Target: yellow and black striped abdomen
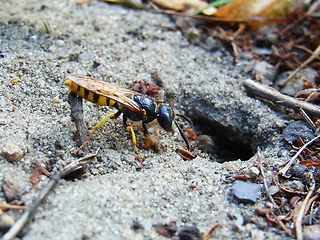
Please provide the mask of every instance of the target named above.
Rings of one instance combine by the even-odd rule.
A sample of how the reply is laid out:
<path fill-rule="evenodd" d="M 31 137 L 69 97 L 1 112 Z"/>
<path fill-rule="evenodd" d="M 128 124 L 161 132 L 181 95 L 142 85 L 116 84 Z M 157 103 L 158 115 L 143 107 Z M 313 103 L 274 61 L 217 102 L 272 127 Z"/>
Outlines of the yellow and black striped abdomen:
<path fill-rule="evenodd" d="M 114 106 L 116 102 L 113 100 L 107 97 L 101 95 L 89 90 L 88 89 L 81 86 L 72 81 L 72 80 L 69 79 L 64 82 L 65 86 L 66 85 L 74 92 L 79 96 L 89 101 L 98 105 L 106 105 L 112 107 Z"/>

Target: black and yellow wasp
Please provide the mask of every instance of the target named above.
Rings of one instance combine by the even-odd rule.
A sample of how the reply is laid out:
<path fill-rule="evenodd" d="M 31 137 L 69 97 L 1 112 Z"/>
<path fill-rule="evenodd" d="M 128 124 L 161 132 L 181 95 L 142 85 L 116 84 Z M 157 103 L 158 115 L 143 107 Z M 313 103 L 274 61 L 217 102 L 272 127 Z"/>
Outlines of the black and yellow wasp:
<path fill-rule="evenodd" d="M 68 75 L 67 80 L 63 83 L 66 85 L 75 93 L 86 100 L 98 105 L 104 105 L 116 108 L 118 112 L 109 114 L 100 121 L 94 128 L 85 142 L 74 152 L 75 154 L 82 148 L 83 148 L 90 139 L 96 130 L 97 130 L 105 123 L 108 118 L 116 118 L 123 114 L 123 123 L 126 130 L 131 132 L 132 138 L 132 142 L 140 162 L 143 166 L 143 163 L 136 145 L 136 138 L 132 127 L 127 124 L 127 120 L 129 119 L 133 121 L 142 121 L 142 125 L 144 130 L 144 135 L 147 140 L 146 144 L 144 146 L 146 149 L 151 143 L 151 139 L 148 133 L 146 124 L 156 119 L 161 127 L 166 131 L 171 132 L 173 131 L 173 124 L 174 122 L 187 145 L 189 149 L 189 144 L 184 135 L 181 129 L 174 120 L 174 112 L 169 103 L 163 103 L 157 104 L 155 100 L 149 96 L 141 94 L 137 92 L 119 87 L 116 85 L 97 80 L 90 77 L 79 75 Z"/>

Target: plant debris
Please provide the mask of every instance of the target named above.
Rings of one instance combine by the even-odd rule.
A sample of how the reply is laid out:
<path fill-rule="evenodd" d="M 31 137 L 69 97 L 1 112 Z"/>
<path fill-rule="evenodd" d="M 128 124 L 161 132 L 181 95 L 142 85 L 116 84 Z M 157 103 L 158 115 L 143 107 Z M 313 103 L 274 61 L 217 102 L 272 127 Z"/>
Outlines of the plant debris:
<path fill-rule="evenodd" d="M 166 224 L 158 224 L 154 225 L 154 227 L 158 234 L 164 237 L 168 237 L 167 238 L 171 237 L 177 232 L 176 223 L 177 222 L 173 221 Z"/>
<path fill-rule="evenodd" d="M 9 230 L 2 238 L 2 240 L 8 240 L 12 239 L 17 235 L 27 222 L 29 218 L 35 211 L 40 204 L 49 193 L 61 179 L 62 178 L 77 170 L 82 167 L 82 165 L 86 162 L 91 161 L 97 156 L 97 152 L 96 154 L 92 154 L 81 158 L 73 162 L 66 166 L 59 172 L 52 176 L 50 180 L 46 186 L 42 190 L 37 197 L 33 202 L 27 209 L 20 218 Z"/>
<path fill-rule="evenodd" d="M 41 166 L 39 162 L 36 162 L 36 169 L 35 167 L 32 175 L 30 178 L 30 182 L 34 185 L 35 185 L 40 182 L 40 176 L 42 175 L 46 175 L 44 176 L 50 177 L 50 173 L 45 169 Z"/>

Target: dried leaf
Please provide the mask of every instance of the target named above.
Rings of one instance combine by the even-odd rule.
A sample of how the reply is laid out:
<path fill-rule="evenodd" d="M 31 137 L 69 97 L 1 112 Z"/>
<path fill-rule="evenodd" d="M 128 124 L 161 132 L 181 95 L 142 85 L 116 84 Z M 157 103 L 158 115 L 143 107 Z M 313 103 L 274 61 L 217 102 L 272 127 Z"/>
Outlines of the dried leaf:
<path fill-rule="evenodd" d="M 50 177 L 50 173 L 45 169 L 37 162 L 36 163 L 36 169 L 35 167 L 32 175 L 30 178 L 30 182 L 34 185 L 38 184 L 40 181 L 40 176 L 42 175 L 46 175 L 44 176 Z"/>
<path fill-rule="evenodd" d="M 230 18 L 247 18 L 255 16 L 266 17 L 283 17 L 291 1 L 287 0 L 236 0 L 223 6 L 219 8 L 217 12 L 214 15 L 216 16 Z"/>
<path fill-rule="evenodd" d="M 192 153 L 187 150 L 181 148 L 177 148 L 176 151 L 183 159 L 188 160 L 194 160 L 192 159 L 196 158 L 196 156 L 192 154 Z"/>
<path fill-rule="evenodd" d="M 173 236 L 176 232 L 177 231 L 176 226 L 176 222 L 174 221 L 172 221 L 167 224 L 160 224 L 154 225 L 154 227 L 159 235 L 163 236 L 168 238 Z"/>
<path fill-rule="evenodd" d="M 225 5 L 217 10 L 214 14 L 215 16 L 224 18 L 237 19 L 243 18 L 244 19 L 253 17 L 276 18 L 280 18 L 284 17 L 287 10 L 291 3 L 289 0 L 236 0 L 232 2 Z M 263 23 L 259 22 L 249 24 L 252 28 L 259 27 Z"/>
<path fill-rule="evenodd" d="M 131 89 L 144 95 L 150 96 L 156 99 L 157 99 L 159 95 L 159 91 L 163 89 L 162 88 L 153 83 L 149 83 L 144 81 L 135 81 L 131 84 L 130 85 Z"/>
<path fill-rule="evenodd" d="M 154 3 L 163 8 L 170 9 L 178 11 L 185 11 L 189 9 L 199 9 L 204 8 L 209 4 L 205 1 L 199 0 L 153 0 Z"/>
<path fill-rule="evenodd" d="M 311 160 L 301 160 L 300 163 L 301 165 L 309 167 L 310 166 L 320 166 L 320 162 L 316 162 Z"/>

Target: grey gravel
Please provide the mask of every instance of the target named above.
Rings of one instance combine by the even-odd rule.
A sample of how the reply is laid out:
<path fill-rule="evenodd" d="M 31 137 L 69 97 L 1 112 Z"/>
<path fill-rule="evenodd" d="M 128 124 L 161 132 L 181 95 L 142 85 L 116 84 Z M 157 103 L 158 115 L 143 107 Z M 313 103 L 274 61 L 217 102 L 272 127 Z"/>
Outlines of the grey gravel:
<path fill-rule="evenodd" d="M 256 203 L 258 196 L 260 193 L 260 191 L 261 187 L 257 184 L 250 182 L 245 182 L 237 180 L 233 184 L 231 191 L 239 201 L 246 203 L 250 203 L 252 204 Z"/>
<path fill-rule="evenodd" d="M 169 17 L 142 10 L 133 10 L 120 5 L 94 1 L 88 4 L 76 5 L 75 1 L 59 0 L 14 0 L 1 2 L 0 15 L 0 146 L 9 141 L 29 150 L 21 160 L 13 164 L 0 157 L 0 179 L 4 180 L 5 174 L 12 176 L 25 189 L 21 200 L 28 206 L 49 180 L 44 176 L 38 185 L 32 186 L 29 180 L 36 160 L 54 173 L 75 159 L 71 154 L 76 144 L 73 138 L 75 127 L 70 117 L 70 107 L 67 102 L 68 88 L 62 84 L 68 74 L 89 74 L 94 77 L 126 87 L 135 80 L 152 81 L 152 73 L 157 69 L 164 83 L 166 100 L 172 103 L 177 113 L 184 114 L 192 119 L 196 133 L 210 135 L 211 141 L 206 154 L 197 150 L 198 157 L 191 161 L 183 161 L 174 150 L 185 145 L 177 131 L 171 134 L 160 130 L 159 152 L 143 149 L 142 128 L 136 127 L 138 147 L 147 167 L 138 171 L 131 159 L 135 158 L 129 135 L 123 128 L 121 119 L 109 121 L 93 137 L 87 146 L 91 154 L 100 148 L 100 160 L 89 164 L 86 177 L 79 180 L 61 182 L 42 204 L 27 227 L 25 240 L 50 239 L 166 239 L 157 234 L 152 225 L 175 221 L 179 230 L 186 226 L 196 225 L 200 232 L 205 232 L 218 222 L 222 225 L 215 235 L 215 239 L 244 239 L 250 236 L 254 239 L 285 239 L 284 231 L 270 225 L 262 218 L 258 217 L 260 224 L 242 224 L 244 216 L 253 216 L 255 207 L 267 200 L 266 196 L 261 196 L 254 205 L 239 204 L 229 193 L 232 183 L 226 180 L 228 176 L 253 166 L 257 163 L 257 147 L 261 147 L 261 156 L 265 166 L 273 166 L 287 162 L 289 155 L 280 133 L 290 120 L 259 100 L 248 97 L 241 82 L 250 75 L 256 60 L 242 59 L 235 65 L 232 55 L 213 39 L 208 42 L 215 47 L 208 51 L 191 43 L 179 31 L 171 31 L 168 27 L 175 27 L 174 23 Z M 87 131 L 113 109 L 84 102 L 85 126 Z M 131 228 L 133 221 L 138 221 L 144 228 L 137 231 Z M 22 214 L 18 211 L 12 211 L 15 220 Z M 266 178 L 271 179 L 272 172 L 266 169 Z M 229 218 L 230 214 L 239 217 L 233 220 Z M 190 127 L 182 118 L 178 120 Z M 280 148 L 283 156 L 277 156 Z M 5 201 L 0 194 L 0 202 Z"/>
<path fill-rule="evenodd" d="M 269 63 L 265 61 L 258 61 L 254 66 L 254 70 L 255 74 L 261 75 L 261 76 L 266 80 L 262 82 L 267 85 L 272 85 L 273 82 L 277 74 L 277 70 Z"/>

